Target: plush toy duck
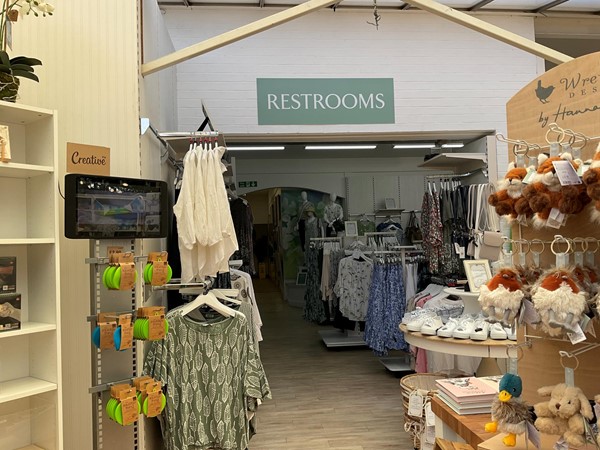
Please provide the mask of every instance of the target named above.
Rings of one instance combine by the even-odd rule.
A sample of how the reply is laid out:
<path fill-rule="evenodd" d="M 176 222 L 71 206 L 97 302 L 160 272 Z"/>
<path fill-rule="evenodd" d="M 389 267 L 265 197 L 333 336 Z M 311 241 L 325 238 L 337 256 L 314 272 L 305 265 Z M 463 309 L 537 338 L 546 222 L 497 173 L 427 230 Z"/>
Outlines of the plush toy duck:
<path fill-rule="evenodd" d="M 487 284 L 480 287 L 479 302 L 482 307 L 482 311 L 489 323 L 500 322 L 506 327 L 511 326 L 518 313 L 525 295 L 521 277 L 519 273 L 516 269 L 508 268 L 502 268 L 498 272 Z"/>
<path fill-rule="evenodd" d="M 492 422 L 485 424 L 485 432 L 494 432 L 499 431 L 508 433 L 503 439 L 504 446 L 513 447 L 516 445 L 516 436 L 525 433 L 527 429 L 527 424 L 533 422 L 528 405 L 520 396 L 522 392 L 522 379 L 517 375 L 507 373 L 502 378 L 499 384 L 499 396 L 493 401 L 491 414 Z"/>

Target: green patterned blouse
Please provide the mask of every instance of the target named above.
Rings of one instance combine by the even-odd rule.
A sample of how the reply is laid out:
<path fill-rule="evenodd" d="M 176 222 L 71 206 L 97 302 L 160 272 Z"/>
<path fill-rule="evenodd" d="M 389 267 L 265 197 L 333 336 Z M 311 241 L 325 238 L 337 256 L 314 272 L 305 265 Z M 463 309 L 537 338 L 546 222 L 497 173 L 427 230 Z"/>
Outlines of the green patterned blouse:
<path fill-rule="evenodd" d="M 209 449 L 242 450 L 248 448 L 249 434 L 249 423 L 246 412 L 249 408 L 248 398 L 262 399 L 272 397 L 262 364 L 256 351 L 247 319 L 240 313 L 213 323 L 202 323 L 181 315 L 176 309 L 168 317 L 170 329 L 165 340 L 153 342 L 145 362 L 144 372 L 162 382 L 166 388 L 167 404 L 163 414 L 163 436 L 167 450 L 205 450 Z"/>

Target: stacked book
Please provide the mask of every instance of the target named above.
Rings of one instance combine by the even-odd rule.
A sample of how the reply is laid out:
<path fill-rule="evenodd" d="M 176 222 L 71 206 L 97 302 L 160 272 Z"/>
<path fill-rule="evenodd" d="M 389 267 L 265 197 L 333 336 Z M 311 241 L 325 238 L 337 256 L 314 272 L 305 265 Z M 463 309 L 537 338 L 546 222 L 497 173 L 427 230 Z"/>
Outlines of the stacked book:
<path fill-rule="evenodd" d="M 482 414 L 490 414 L 492 401 L 498 396 L 498 387 L 501 376 L 491 376 L 489 377 L 468 377 L 436 380 L 439 398 L 443 401 L 453 410 L 459 415 Z"/>

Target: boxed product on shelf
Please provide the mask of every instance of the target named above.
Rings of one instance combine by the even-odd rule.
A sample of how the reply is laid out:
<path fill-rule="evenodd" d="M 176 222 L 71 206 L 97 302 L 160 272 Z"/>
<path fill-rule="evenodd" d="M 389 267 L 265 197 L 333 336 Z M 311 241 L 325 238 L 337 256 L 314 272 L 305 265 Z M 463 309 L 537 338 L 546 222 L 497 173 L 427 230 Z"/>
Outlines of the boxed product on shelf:
<path fill-rule="evenodd" d="M 11 293 L 16 292 L 16 257 L 12 257 L 0 257 L 0 293 Z"/>
<path fill-rule="evenodd" d="M 10 331 L 20 329 L 21 325 L 21 294 L 15 293 L 9 294 L 0 294 L 0 332 L 5 331 Z"/>

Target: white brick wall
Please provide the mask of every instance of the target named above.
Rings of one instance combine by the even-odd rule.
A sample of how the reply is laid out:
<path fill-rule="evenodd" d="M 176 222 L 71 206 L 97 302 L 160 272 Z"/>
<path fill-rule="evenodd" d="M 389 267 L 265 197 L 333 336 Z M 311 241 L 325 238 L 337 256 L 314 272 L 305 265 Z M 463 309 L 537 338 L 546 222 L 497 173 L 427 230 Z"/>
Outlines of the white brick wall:
<path fill-rule="evenodd" d="M 309 15 L 189 61 L 178 66 L 178 121 L 180 130 L 196 130 L 202 119 L 200 100 L 204 100 L 210 110 L 213 122 L 226 133 L 281 133 L 399 131 L 476 130 L 496 129 L 502 132 L 506 130 L 505 103 L 521 88 L 537 76 L 538 62 L 536 57 L 430 14 L 383 11 L 379 31 L 365 22 L 373 18 L 370 11 L 338 11 L 327 10 Z M 395 83 L 396 124 L 384 125 L 264 126 L 257 125 L 256 92 L 256 77 L 394 77 Z M 165 18 L 175 47 L 179 49 L 271 14 L 274 10 L 218 8 L 197 10 L 167 10 Z M 506 16 L 478 16 L 528 38 L 534 38 L 533 18 Z M 502 172 L 507 164 L 506 147 L 498 147 L 498 167 Z"/>

